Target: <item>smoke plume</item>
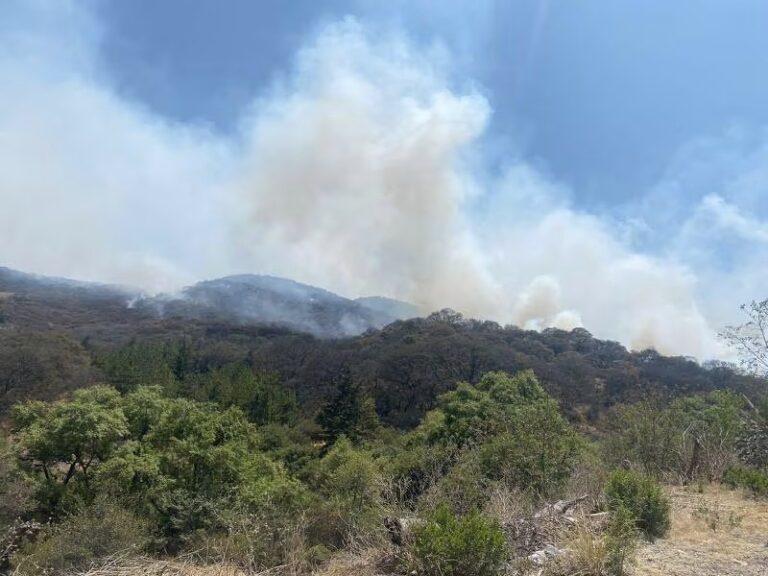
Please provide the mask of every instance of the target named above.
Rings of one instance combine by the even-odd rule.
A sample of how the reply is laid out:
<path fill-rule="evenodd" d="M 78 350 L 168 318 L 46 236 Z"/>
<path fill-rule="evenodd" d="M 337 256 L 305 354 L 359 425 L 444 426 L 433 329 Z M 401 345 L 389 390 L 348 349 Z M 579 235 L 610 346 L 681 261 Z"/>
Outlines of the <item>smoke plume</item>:
<path fill-rule="evenodd" d="M 567 190 L 518 158 L 500 170 L 489 171 L 482 163 L 483 135 L 493 110 L 477 88 L 450 82 L 446 53 L 438 48 L 416 49 L 405 38 L 377 36 L 359 22 L 347 20 L 322 28 L 297 56 L 293 69 L 266 94 L 256 95 L 233 136 L 164 119 L 115 91 L 98 58 L 98 26 L 78 4 L 61 3 L 59 8 L 18 9 L 17 17 L 29 19 L 23 35 L 0 28 L 0 263 L 30 271 L 144 286 L 150 290 L 169 290 L 195 280 L 244 271 L 281 275 L 353 296 L 379 294 L 411 301 L 427 312 L 447 305 L 467 314 L 533 328 L 583 326 L 601 337 L 616 339 L 633 348 L 655 347 L 663 352 L 713 357 L 723 353 L 699 299 L 696 275 L 674 258 L 637 252 L 613 222 L 572 208 Z M 735 213 L 729 215 L 729 226 L 744 226 Z M 711 199 L 704 209 L 723 207 Z M 69 26 L 52 25 L 63 17 Z"/>

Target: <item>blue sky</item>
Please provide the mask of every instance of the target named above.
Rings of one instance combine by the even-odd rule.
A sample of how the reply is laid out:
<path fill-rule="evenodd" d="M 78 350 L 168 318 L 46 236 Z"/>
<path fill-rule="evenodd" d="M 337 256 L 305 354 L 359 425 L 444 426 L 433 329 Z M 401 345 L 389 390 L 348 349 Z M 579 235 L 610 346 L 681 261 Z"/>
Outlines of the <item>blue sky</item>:
<path fill-rule="evenodd" d="M 295 53 L 318 25 L 351 13 L 382 31 L 394 28 L 405 31 L 416 43 L 442 42 L 454 61 L 454 81 L 479 83 L 494 109 L 488 136 L 504 142 L 499 154 L 520 153 L 535 159 L 575 190 L 575 202 L 610 208 L 644 192 L 658 181 L 680 148 L 696 138 L 717 137 L 735 127 L 753 128 L 768 125 L 768 4 L 759 0 L 691 0 L 638 2 L 633 0 L 462 2 L 376 2 L 296 0 L 289 1 L 135 0 L 128 2 L 110 0 L 99 7 L 105 23 L 104 57 L 121 89 L 165 115 L 180 119 L 214 123 L 221 130 L 231 129 L 244 107 L 290 65 Z"/>
<path fill-rule="evenodd" d="M 447 305 L 474 316 L 535 328 L 581 326 L 633 348 L 653 347 L 668 353 L 728 358 L 716 332 L 739 319 L 739 304 L 768 296 L 768 43 L 768 4 L 757 0 L 690 0 L 639 2 L 626 0 L 428 1 L 207 0 L 5 0 L 0 27 L 0 264 L 36 272 L 141 286 L 150 291 L 172 291 L 197 280 L 239 272 L 271 273 L 322 286 L 348 296 L 379 294 L 410 300 L 427 312 Z"/>

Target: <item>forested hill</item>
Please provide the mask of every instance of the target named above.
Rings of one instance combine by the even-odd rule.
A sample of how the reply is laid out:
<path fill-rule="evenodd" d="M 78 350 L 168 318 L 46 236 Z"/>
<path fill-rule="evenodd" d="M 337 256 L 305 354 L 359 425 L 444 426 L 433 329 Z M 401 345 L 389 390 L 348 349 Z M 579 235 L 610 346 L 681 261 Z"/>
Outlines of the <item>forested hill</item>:
<path fill-rule="evenodd" d="M 105 381 L 123 389 L 143 383 L 167 385 L 177 393 L 217 399 L 223 388 L 241 386 L 243 368 L 255 374 L 268 374 L 295 397 L 306 414 L 314 412 L 333 392 L 340 373 L 346 371 L 375 399 L 378 413 L 387 424 L 410 427 L 433 406 L 438 395 L 452 388 L 457 381 L 476 382 L 486 371 L 533 369 L 548 391 L 559 399 L 570 418 L 591 421 L 613 404 L 644 398 L 729 388 L 752 395 L 760 389 L 762 382 L 720 365 L 702 366 L 687 358 L 661 356 L 653 351 L 629 352 L 618 343 L 596 339 L 582 328 L 569 332 L 553 329 L 537 332 L 466 319 L 448 310 L 427 317 L 398 321 L 355 337 L 324 339 L 285 328 L 225 321 L 216 317 L 154 314 L 151 310 L 126 306 L 128 292 L 108 287 L 92 289 L 68 282 L 34 284 L 38 288 L 22 290 L 7 280 L 0 293 L 0 411 L 5 412 L 12 403 L 25 398 L 53 399 L 79 387 Z"/>
<path fill-rule="evenodd" d="M 249 274 L 236 275 L 197 283 L 172 294 L 146 295 L 136 289 L 34 275 L 0 267 L 0 321 L 30 327 L 51 325 L 81 330 L 87 325 L 92 332 L 105 325 L 104 337 L 120 338 L 118 325 L 165 318 L 223 322 L 232 324 L 280 326 L 322 337 L 340 337 L 360 334 L 371 328 L 380 328 L 393 321 L 418 315 L 416 307 L 404 302 L 381 297 L 350 299 L 316 287 L 277 277 Z"/>

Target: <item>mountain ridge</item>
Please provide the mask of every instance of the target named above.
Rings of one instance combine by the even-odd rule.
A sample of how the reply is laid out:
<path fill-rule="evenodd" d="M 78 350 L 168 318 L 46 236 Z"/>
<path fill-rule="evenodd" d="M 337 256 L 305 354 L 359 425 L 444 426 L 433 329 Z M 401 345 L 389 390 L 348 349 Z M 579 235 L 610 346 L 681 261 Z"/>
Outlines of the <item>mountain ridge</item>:
<path fill-rule="evenodd" d="M 172 318 L 281 326 L 325 338 L 334 338 L 358 335 L 370 329 L 379 329 L 396 320 L 416 316 L 417 309 L 408 303 L 379 296 L 349 299 L 322 288 L 275 276 L 256 274 L 239 274 L 204 280 L 183 288 L 176 293 L 147 296 L 138 289 L 115 285 L 59 278 L 23 272 L 0 266 L 0 293 L 26 298 L 42 298 L 56 301 L 60 305 L 65 301 L 71 304 L 80 298 L 83 302 L 108 301 L 114 307 L 119 307 L 121 300 L 133 314 Z"/>

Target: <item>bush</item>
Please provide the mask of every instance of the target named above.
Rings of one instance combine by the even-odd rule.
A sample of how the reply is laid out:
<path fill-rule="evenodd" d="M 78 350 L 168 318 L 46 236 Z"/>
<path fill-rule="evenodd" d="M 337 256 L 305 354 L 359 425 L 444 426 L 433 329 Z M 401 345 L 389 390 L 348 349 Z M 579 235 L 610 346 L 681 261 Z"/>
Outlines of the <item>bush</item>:
<path fill-rule="evenodd" d="M 383 514 L 383 489 L 386 483 L 371 453 L 353 446 L 349 440 L 342 436 L 322 459 L 306 469 L 308 484 L 319 498 L 315 504 L 308 512 L 308 530 L 311 543 L 340 548 L 355 539 L 370 536 L 381 529 Z"/>
<path fill-rule="evenodd" d="M 734 488 L 738 487 L 750 491 L 753 495 L 763 497 L 768 496 L 768 474 L 759 471 L 754 469 L 738 466 L 727 469 L 723 479 L 725 483 Z"/>
<path fill-rule="evenodd" d="M 455 514 L 462 515 L 481 508 L 485 506 L 489 497 L 489 488 L 493 484 L 483 477 L 475 451 L 465 450 L 461 454 L 454 466 L 425 493 L 418 502 L 418 509 L 424 511 L 432 511 L 444 503 Z"/>
<path fill-rule="evenodd" d="M 65 518 L 58 524 L 48 526 L 33 543 L 29 544 L 12 559 L 18 575 L 27 576 L 62 574 L 70 574 L 87 569 L 101 560 L 116 554 L 126 552 L 139 553 L 145 548 L 149 540 L 145 523 L 127 511 L 109 502 L 100 501 L 91 507 Z"/>
<path fill-rule="evenodd" d="M 490 439 L 481 446 L 479 451 L 482 473 L 485 478 L 502 482 L 510 488 L 526 489 L 536 494 L 547 495 L 553 494 L 567 482 L 573 470 L 577 448 L 574 436 L 563 431 L 542 426 L 538 428 L 531 428 L 532 432 L 525 434 L 513 434 L 505 433 Z"/>
<path fill-rule="evenodd" d="M 411 552 L 416 569 L 425 576 L 491 576 L 499 573 L 506 558 L 504 533 L 498 523 L 475 512 L 462 517 L 455 516 L 447 506 L 440 506 L 426 521 L 424 525 L 415 531 Z"/>
<path fill-rule="evenodd" d="M 650 540 L 663 536 L 668 532 L 670 525 L 670 504 L 661 487 L 655 480 L 643 474 L 628 470 L 615 470 L 609 477 L 606 489 L 606 496 L 609 508 L 615 513 L 623 513 L 622 509 L 633 517 L 636 526 Z"/>
<path fill-rule="evenodd" d="M 612 515 L 605 538 L 607 557 L 606 565 L 610 574 L 618 576 L 625 574 L 625 568 L 626 564 L 633 561 L 639 535 L 635 519 L 625 507 L 619 507 Z"/>
<path fill-rule="evenodd" d="M 438 407 L 427 415 L 423 423 L 414 434 L 414 440 L 421 438 L 431 446 L 451 446 L 478 451 L 478 477 L 486 481 L 504 483 L 508 489 L 528 490 L 539 495 L 548 496 L 557 493 L 567 482 L 582 452 L 582 443 L 561 413 L 558 403 L 544 391 L 532 371 L 525 371 L 511 376 L 502 372 L 492 372 L 485 374 L 476 386 L 466 383 L 459 383 L 454 390 L 443 395 L 438 400 Z"/>

